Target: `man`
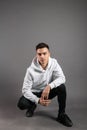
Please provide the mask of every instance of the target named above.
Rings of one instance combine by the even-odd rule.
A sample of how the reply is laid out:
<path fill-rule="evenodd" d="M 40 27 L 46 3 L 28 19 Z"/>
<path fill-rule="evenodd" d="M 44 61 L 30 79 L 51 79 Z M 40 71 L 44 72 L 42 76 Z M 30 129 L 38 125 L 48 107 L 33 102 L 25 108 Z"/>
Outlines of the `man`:
<path fill-rule="evenodd" d="M 58 116 L 56 120 L 66 126 L 71 127 L 73 124 L 69 117 L 67 116 L 65 112 L 66 102 L 66 89 L 64 84 L 65 82 L 65 77 L 63 72 L 61 68 L 56 59 L 50 57 L 50 51 L 49 46 L 45 43 L 39 43 L 36 47 L 36 55 L 28 69 L 27 68 L 26 74 L 24 80 L 22 91 L 23 96 L 20 99 L 18 103 L 18 107 L 22 110 L 27 109 L 26 114 L 27 117 L 32 117 L 36 108 L 37 104 L 39 104 L 43 106 L 47 106 L 51 103 L 51 99 L 57 96 L 57 98 L 59 106 Z"/>

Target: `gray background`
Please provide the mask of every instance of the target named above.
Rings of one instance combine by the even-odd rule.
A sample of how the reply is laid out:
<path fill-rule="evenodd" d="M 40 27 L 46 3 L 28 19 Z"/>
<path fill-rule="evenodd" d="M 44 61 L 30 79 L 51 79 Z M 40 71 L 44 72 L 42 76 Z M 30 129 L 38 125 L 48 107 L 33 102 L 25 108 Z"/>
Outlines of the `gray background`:
<path fill-rule="evenodd" d="M 29 66 L 35 54 L 35 46 L 40 42 L 46 42 L 49 44 L 51 52 L 51 56 L 56 58 L 61 66 L 63 70 L 66 77 L 67 97 L 67 111 L 71 110 L 72 107 L 74 109 L 78 111 L 79 110 L 74 108 L 84 108 L 86 111 L 87 105 L 87 87 L 86 83 L 87 77 L 87 51 L 86 53 L 87 47 L 87 4 L 86 0 L 0 0 L 0 104 L 1 124 L 1 128 L 5 130 L 5 124 L 2 122 L 11 117 L 15 118 L 14 113 L 18 114 L 20 111 L 15 107 L 19 98 L 21 95 L 21 90 L 23 81 L 27 67 Z M 56 102 L 54 99 L 53 105 L 56 109 Z M 13 128 L 9 125 L 8 129 Z M 13 115 L 9 112 L 14 112 Z M 81 129 L 84 129 L 83 124 Z M 76 111 L 71 112 L 75 114 Z M 22 112 L 19 116 L 20 119 Z M 79 127 L 77 126 L 76 130 Z M 86 113 L 83 115 L 87 114 L 87 111 Z M 33 126 L 30 127 L 33 128 Z M 15 125 L 14 128 L 15 130 Z M 74 121 L 74 117 L 73 118 Z"/>

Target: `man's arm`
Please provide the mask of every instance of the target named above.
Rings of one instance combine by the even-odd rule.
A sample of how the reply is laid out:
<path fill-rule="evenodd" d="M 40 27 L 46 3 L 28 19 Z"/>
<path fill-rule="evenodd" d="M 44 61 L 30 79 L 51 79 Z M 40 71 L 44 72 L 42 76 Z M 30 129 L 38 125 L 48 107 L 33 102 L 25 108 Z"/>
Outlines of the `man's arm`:
<path fill-rule="evenodd" d="M 39 98 L 35 95 L 33 94 L 31 90 L 33 82 L 30 74 L 28 68 L 24 79 L 22 90 L 22 95 L 23 93 L 24 97 L 32 101 L 33 102 L 35 102 L 37 104 L 39 100 Z"/>
<path fill-rule="evenodd" d="M 66 80 L 65 77 L 64 73 L 63 73 L 62 69 L 59 64 L 58 64 L 56 60 L 55 59 L 55 64 L 52 76 L 53 77 L 53 81 L 48 85 L 52 88 L 50 89 L 60 86 L 62 84 L 64 84 Z"/>

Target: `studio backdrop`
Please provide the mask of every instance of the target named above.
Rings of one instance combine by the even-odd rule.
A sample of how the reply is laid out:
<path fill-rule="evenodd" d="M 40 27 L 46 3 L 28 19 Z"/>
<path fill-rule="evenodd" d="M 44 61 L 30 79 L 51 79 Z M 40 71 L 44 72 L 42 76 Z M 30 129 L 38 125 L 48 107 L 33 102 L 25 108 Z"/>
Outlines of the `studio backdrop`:
<path fill-rule="evenodd" d="M 7 104 L 16 103 L 17 101 L 21 95 L 21 91 L 24 78 L 27 67 L 29 66 L 32 60 L 32 59 L 35 55 L 35 46 L 40 42 L 46 42 L 50 46 L 51 56 L 56 58 L 61 66 L 63 70 L 66 77 L 66 84 L 68 93 L 68 97 L 69 101 L 73 100 L 74 101 L 81 101 L 85 103 L 87 100 L 87 87 L 86 83 L 87 79 L 87 5 L 85 0 L 0 0 L 0 105 L 5 104 Z"/>

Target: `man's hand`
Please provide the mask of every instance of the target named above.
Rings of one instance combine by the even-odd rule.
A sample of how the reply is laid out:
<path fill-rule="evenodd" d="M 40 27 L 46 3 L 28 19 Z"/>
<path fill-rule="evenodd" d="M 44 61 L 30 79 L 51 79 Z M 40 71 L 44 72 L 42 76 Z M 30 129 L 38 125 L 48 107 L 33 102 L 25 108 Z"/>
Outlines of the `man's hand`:
<path fill-rule="evenodd" d="M 46 100 L 42 99 L 42 96 L 39 100 L 39 104 L 43 105 L 44 106 L 48 106 L 51 102 L 51 100 Z"/>
<path fill-rule="evenodd" d="M 48 100 L 49 95 L 50 91 L 50 89 L 51 89 L 49 85 L 47 86 L 46 86 L 42 93 L 41 98 L 44 100 Z"/>
<path fill-rule="evenodd" d="M 39 104 L 43 105 L 44 106 L 48 106 L 51 102 L 52 101 L 48 99 L 50 91 L 50 89 L 51 89 L 49 85 L 47 86 L 46 86 L 42 93 L 41 98 L 39 100 Z"/>

